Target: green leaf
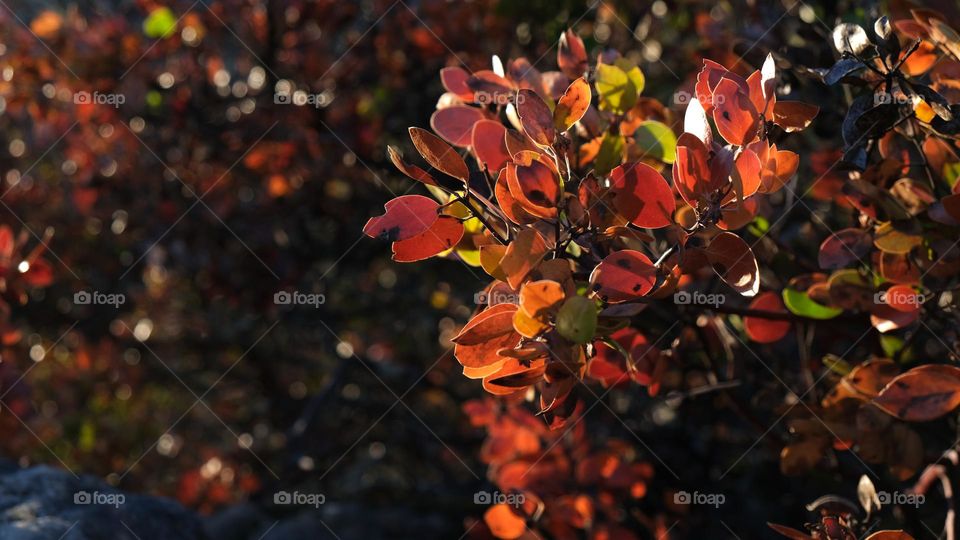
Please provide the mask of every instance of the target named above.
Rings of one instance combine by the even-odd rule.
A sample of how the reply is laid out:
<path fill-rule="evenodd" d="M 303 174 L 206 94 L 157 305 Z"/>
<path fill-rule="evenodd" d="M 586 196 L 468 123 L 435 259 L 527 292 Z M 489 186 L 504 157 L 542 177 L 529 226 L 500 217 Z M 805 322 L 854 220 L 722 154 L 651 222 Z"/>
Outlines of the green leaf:
<path fill-rule="evenodd" d="M 956 162 L 952 163 L 945 163 L 943 166 L 943 176 L 951 188 L 955 186 L 960 176 L 960 162 Z"/>
<path fill-rule="evenodd" d="M 166 38 L 172 36 L 176 31 L 178 20 L 172 11 L 166 7 L 160 7 L 150 12 L 143 24 L 143 30 L 146 36 L 153 38 Z"/>
<path fill-rule="evenodd" d="M 592 340 L 596 331 L 598 314 L 595 302 L 583 296 L 572 296 L 565 301 L 558 312 L 556 320 L 556 328 L 560 335 L 574 343 L 583 344 Z"/>
<path fill-rule="evenodd" d="M 762 216 L 756 216 L 747 229 L 749 233 L 757 237 L 761 237 L 767 234 L 770 228 L 770 225 L 768 220 Z"/>
<path fill-rule="evenodd" d="M 622 69 L 616 66 L 607 64 L 597 64 L 595 85 L 600 98 L 599 109 L 619 114 L 623 114 L 635 105 L 639 92 L 636 85 L 637 79 L 636 74 L 640 74 L 639 80 L 642 84 L 642 75 L 636 67 L 636 73 L 631 74 L 633 78 Z"/>
<path fill-rule="evenodd" d="M 636 148 L 642 156 L 650 157 L 671 165 L 675 159 L 677 138 L 671 128 L 659 121 L 645 121 L 640 124 L 634 135 Z"/>
<path fill-rule="evenodd" d="M 624 139 L 621 135 L 614 135 L 607 132 L 601 142 L 600 148 L 594 162 L 594 167 L 595 173 L 599 176 L 605 176 L 614 168 L 621 164 L 623 159 Z"/>
<path fill-rule="evenodd" d="M 886 357 L 890 358 L 894 358 L 902 348 L 904 344 L 904 340 L 896 336 L 892 335 L 881 334 L 879 337 L 881 347 Z"/>
<path fill-rule="evenodd" d="M 824 306 L 811 299 L 806 293 L 787 288 L 783 290 L 782 294 L 785 305 L 789 311 L 797 315 L 809 318 L 821 320 L 827 320 L 838 316 L 844 311 L 841 309 Z"/>
<path fill-rule="evenodd" d="M 614 65 L 618 67 L 625 72 L 636 89 L 637 95 L 641 94 L 645 86 L 645 78 L 640 68 L 628 59 L 621 57 L 614 62 Z"/>
<path fill-rule="evenodd" d="M 842 376 L 846 375 L 852 371 L 852 366 L 847 361 L 840 357 L 832 354 L 827 354 L 822 360 L 823 364 L 832 371 Z"/>

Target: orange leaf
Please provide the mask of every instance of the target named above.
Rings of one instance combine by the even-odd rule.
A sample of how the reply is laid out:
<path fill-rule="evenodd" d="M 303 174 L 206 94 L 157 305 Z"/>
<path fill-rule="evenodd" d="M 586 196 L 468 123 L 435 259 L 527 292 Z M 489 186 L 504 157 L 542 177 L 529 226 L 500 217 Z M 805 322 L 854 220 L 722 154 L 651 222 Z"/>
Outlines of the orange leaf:
<path fill-rule="evenodd" d="M 453 340 L 455 344 L 454 354 L 460 363 L 466 367 L 478 368 L 503 360 L 496 354 L 499 349 L 516 347 L 520 340 L 520 336 L 514 331 L 512 323 L 513 315 L 517 308 L 516 304 L 498 304 L 487 309 L 474 317 Z"/>
<path fill-rule="evenodd" d="M 562 131 L 566 131 L 580 120 L 589 108 L 592 98 L 591 89 L 589 84 L 584 77 L 579 77 L 571 83 L 559 100 L 553 113 L 553 119 L 556 129 Z"/>
<path fill-rule="evenodd" d="M 465 229 L 459 219 L 451 216 L 440 216 L 430 228 L 416 236 L 394 243 L 392 247 L 393 259 L 398 262 L 412 262 L 422 260 L 436 255 L 452 248 L 459 242 L 463 235 Z"/>
<path fill-rule="evenodd" d="M 528 275 L 539 263 L 549 251 L 543 238 L 535 229 L 527 228 L 520 231 L 509 245 L 500 264 L 501 268 L 507 276 L 507 282 L 512 288 L 517 289 Z"/>
<path fill-rule="evenodd" d="M 758 126 L 759 114 L 750 100 L 734 80 L 724 77 L 717 85 L 714 91 L 714 104 L 713 117 L 719 133 L 730 144 L 743 146 L 751 142 L 756 138 Z"/>
<path fill-rule="evenodd" d="M 510 540 L 520 538 L 526 530 L 526 521 L 520 516 L 508 505 L 503 503 L 499 503 L 489 508 L 484 515 L 484 520 L 491 532 L 496 538 Z"/>
<path fill-rule="evenodd" d="M 893 379 L 880 393 L 874 401 L 877 406 L 894 416 L 907 421 L 930 421 L 953 411 L 960 403 L 960 368 L 952 366 L 931 364 L 921 366 L 910 370 Z"/>

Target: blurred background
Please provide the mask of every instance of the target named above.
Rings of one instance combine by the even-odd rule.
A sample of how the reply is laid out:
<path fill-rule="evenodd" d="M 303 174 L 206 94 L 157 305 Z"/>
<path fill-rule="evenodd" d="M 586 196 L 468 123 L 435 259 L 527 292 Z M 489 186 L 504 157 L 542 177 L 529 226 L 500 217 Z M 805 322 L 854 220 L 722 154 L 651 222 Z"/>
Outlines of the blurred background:
<path fill-rule="evenodd" d="M 540 70 L 555 70 L 557 37 L 569 26 L 585 39 L 589 52 L 612 46 L 637 59 L 647 78 L 645 93 L 677 109 L 670 96 L 691 84 L 704 57 L 754 68 L 773 49 L 799 66 L 781 77 L 793 94 L 815 104 L 838 97 L 806 77 L 800 66 L 827 67 L 835 60 L 827 42 L 831 25 L 842 19 L 867 20 L 881 11 L 873 3 L 823 2 L 488 0 L 257 0 L 107 1 L 5 0 L 0 9 L 0 221 L 12 235 L 9 246 L 0 356 L 0 454 L 20 466 L 46 464 L 96 476 L 124 490 L 168 496 L 206 515 L 221 516 L 240 504 L 279 519 L 295 510 L 271 504 L 278 489 L 324 493 L 324 517 L 333 537 L 460 537 L 483 513 L 473 494 L 492 488 L 480 450 L 486 437 L 461 408 L 483 394 L 478 381 L 465 379 L 447 343 L 474 309 L 473 294 L 487 282 L 483 273 L 443 259 L 404 266 L 391 262 L 389 245 L 362 237 L 361 226 L 394 195 L 418 188 L 391 167 L 384 151 L 389 143 L 413 155 L 406 127 L 426 126 L 442 91 L 438 71 L 447 65 L 489 70 L 492 55 L 526 58 Z M 707 404 L 667 423 L 653 422 L 635 388 L 614 392 L 607 398 L 626 423 L 599 407 L 586 418 L 597 437 L 620 437 L 642 454 L 647 451 L 627 433 L 636 431 L 687 482 L 719 477 L 760 433 Z M 718 537 L 762 537 L 766 521 L 803 523 L 808 493 L 815 497 L 829 478 L 784 479 L 779 473 L 777 446 L 760 443 L 738 472 L 722 480 L 737 504 L 695 516 L 675 533 L 716 528 Z M 843 110 L 823 110 L 814 127 L 794 142 L 812 162 L 827 155 Z M 683 488 L 651 458 L 656 488 L 641 506 L 652 515 L 666 513 L 661 487 Z M 280 292 L 316 295 L 314 306 L 275 303 Z"/>

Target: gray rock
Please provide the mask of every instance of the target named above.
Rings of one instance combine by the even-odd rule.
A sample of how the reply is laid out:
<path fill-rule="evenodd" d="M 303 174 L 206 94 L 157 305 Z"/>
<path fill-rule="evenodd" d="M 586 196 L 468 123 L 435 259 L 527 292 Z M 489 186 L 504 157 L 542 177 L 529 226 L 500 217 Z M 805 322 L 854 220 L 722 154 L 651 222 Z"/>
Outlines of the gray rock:
<path fill-rule="evenodd" d="M 77 477 L 69 472 L 43 466 L 0 473 L 0 540 L 165 540 L 169 539 L 192 540 L 206 540 L 198 517 L 172 500 L 156 497 L 125 493 L 112 488 L 97 478 L 86 476 Z"/>

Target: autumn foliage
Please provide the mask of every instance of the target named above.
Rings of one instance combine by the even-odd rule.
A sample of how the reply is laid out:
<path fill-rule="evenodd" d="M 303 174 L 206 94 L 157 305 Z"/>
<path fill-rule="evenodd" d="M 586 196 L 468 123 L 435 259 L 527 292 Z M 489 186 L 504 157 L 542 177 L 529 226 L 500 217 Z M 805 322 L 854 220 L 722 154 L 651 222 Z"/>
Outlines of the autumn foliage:
<path fill-rule="evenodd" d="M 427 128 L 410 127 L 413 158 L 391 147 L 388 155 L 399 171 L 422 186 L 428 195 L 402 195 L 386 203 L 384 215 L 371 218 L 363 232 L 391 243 L 394 260 L 407 263 L 437 256 L 482 269 L 492 281 L 477 295 L 479 305 L 451 342 L 465 377 L 478 380 L 492 397 L 466 404 L 467 414 L 489 434 L 480 456 L 490 467 L 490 479 L 504 492 L 524 494 L 525 504 L 498 504 L 486 510 L 482 529 L 498 538 L 574 538 L 583 530 L 592 538 L 635 538 L 637 529 L 667 535 L 666 512 L 620 514 L 624 501 L 649 497 L 648 484 L 658 473 L 658 463 L 638 459 L 628 444 L 610 439 L 590 440 L 582 399 L 625 386 L 652 396 L 689 390 L 680 375 L 690 353 L 780 346 L 788 339 L 808 340 L 824 324 L 851 325 L 877 342 L 877 355 L 854 358 L 830 353 L 801 367 L 821 373 L 782 411 L 792 435 L 781 451 L 781 473 L 795 476 L 823 466 L 831 452 L 853 452 L 866 465 L 884 465 L 899 482 L 914 478 L 928 461 L 914 423 L 938 420 L 960 406 L 960 369 L 946 358 L 928 359 L 912 342 L 935 312 L 950 318 L 960 261 L 956 248 L 960 221 L 960 161 L 954 141 L 960 133 L 960 35 L 936 12 L 915 9 L 910 20 L 879 19 L 870 31 L 850 23 L 833 29 L 836 65 L 810 70 L 822 85 L 852 85 L 854 99 L 842 113 L 843 159 L 818 171 L 815 197 L 836 204 L 838 217 L 828 224 L 812 210 L 809 218 L 825 231 L 813 264 L 794 252 L 791 272 L 773 271 L 770 245 L 781 246 L 776 205 L 805 196 L 810 179 L 796 178 L 804 157 L 791 149 L 791 140 L 817 120 L 819 106 L 792 99 L 780 90 L 779 56 L 770 53 L 754 71 L 705 59 L 692 84 L 677 89 L 671 105 L 646 96 L 643 70 L 612 49 L 590 52 L 572 29 L 559 38 L 556 71 L 540 71 L 523 58 L 494 61 L 490 70 L 442 69 L 444 90 Z M 858 487 L 866 513 L 830 498 L 808 507 L 820 517 L 803 532 L 781 524 L 770 527 L 790 538 L 857 538 L 869 524 L 876 490 L 869 478 Z M 701 391 L 730 380 L 743 366 L 729 366 Z M 664 334 L 649 330 L 648 316 L 675 321 Z M 780 379 L 758 353 L 751 353 L 763 374 Z M 844 179 L 828 185 L 819 182 L 837 166 Z M 868 538 L 910 538 L 906 533 L 882 531 Z M 714 300 L 696 301 L 709 290 Z M 708 288 L 718 278 L 725 288 Z"/>

